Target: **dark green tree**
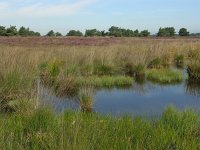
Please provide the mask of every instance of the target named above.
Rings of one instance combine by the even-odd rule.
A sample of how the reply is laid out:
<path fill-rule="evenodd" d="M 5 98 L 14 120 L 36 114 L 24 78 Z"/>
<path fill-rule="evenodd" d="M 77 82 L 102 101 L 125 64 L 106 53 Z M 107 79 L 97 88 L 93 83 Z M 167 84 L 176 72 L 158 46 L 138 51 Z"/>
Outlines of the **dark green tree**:
<path fill-rule="evenodd" d="M 56 36 L 56 35 L 52 29 L 51 31 L 50 31 L 45 35 L 47 36 L 51 36 L 49 37 L 55 36 Z"/>
<path fill-rule="evenodd" d="M 6 27 L 2 26 L 0 26 L 0 36 L 5 36 L 6 34 Z"/>
<path fill-rule="evenodd" d="M 67 34 L 67 36 L 83 36 L 83 33 L 78 30 L 77 31 L 75 30 L 70 30 Z"/>
<path fill-rule="evenodd" d="M 165 28 L 160 28 L 157 35 L 162 37 L 167 36 L 175 36 L 175 32 L 176 34 L 175 29 L 174 27 L 167 27 Z"/>
<path fill-rule="evenodd" d="M 134 35 L 132 36 L 137 37 L 139 36 L 139 30 L 137 28 L 134 32 Z"/>
<path fill-rule="evenodd" d="M 29 31 L 28 37 L 29 36 L 41 36 L 39 32 Z"/>
<path fill-rule="evenodd" d="M 10 27 L 6 29 L 6 36 L 14 36 L 18 35 L 18 32 L 16 26 L 10 26 Z"/>
<path fill-rule="evenodd" d="M 113 27 L 109 28 L 109 35 L 112 36 L 118 37 L 122 37 L 123 34 L 121 29 L 119 27 L 111 26 Z"/>
<path fill-rule="evenodd" d="M 186 28 L 181 28 L 179 31 L 179 36 L 189 36 L 189 33 Z"/>
<path fill-rule="evenodd" d="M 30 34 L 29 28 L 26 28 L 22 26 L 19 30 L 18 33 L 20 36 L 29 36 Z"/>
<path fill-rule="evenodd" d="M 85 31 L 85 34 L 86 38 L 88 36 L 94 37 L 92 36 L 102 36 L 101 32 L 96 29 L 90 29 Z"/>
<path fill-rule="evenodd" d="M 40 36 L 42 35 L 38 32 L 36 32 L 35 31 L 34 36 Z"/>
<path fill-rule="evenodd" d="M 149 36 L 150 34 L 151 33 L 147 30 L 144 30 L 140 32 L 140 36 L 145 37 Z"/>
<path fill-rule="evenodd" d="M 63 35 L 59 32 L 57 32 L 56 31 L 55 36 L 59 37 Z"/>

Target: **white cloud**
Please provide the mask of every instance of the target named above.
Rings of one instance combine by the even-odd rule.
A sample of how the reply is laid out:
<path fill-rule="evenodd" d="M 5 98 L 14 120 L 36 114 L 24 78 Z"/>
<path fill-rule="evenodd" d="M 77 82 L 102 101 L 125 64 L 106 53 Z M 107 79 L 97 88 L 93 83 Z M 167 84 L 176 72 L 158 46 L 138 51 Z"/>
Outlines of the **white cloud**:
<path fill-rule="evenodd" d="M 18 6 L 16 9 L 14 3 L 12 3 L 1 2 L 0 5 L 1 14 L 0 17 L 7 16 L 11 16 L 34 17 L 48 17 L 63 16 L 67 16 L 72 15 L 77 13 L 83 9 L 96 1 L 97 0 L 76 0 L 75 2 L 71 3 L 67 3 L 65 2 L 53 4 L 48 4 L 44 2 L 36 3 L 37 2 L 31 3 L 27 4 L 29 5 L 22 6 Z M 24 0 L 20 0 L 21 2 Z M 15 0 L 15 4 L 16 2 Z"/>
<path fill-rule="evenodd" d="M 9 3 L 5 2 L 0 2 L 0 11 L 7 9 L 9 5 Z"/>

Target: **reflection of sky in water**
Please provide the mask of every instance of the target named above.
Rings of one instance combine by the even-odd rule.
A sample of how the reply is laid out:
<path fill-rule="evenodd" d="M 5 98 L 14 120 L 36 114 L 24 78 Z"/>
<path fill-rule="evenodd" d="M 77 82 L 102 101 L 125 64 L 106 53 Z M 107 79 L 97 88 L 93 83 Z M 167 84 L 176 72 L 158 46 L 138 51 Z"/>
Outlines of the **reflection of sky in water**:
<path fill-rule="evenodd" d="M 191 108 L 195 109 L 200 112 L 200 95 L 191 95 L 200 91 L 199 86 L 192 86 L 191 84 L 189 88 L 185 82 L 180 84 L 170 85 L 162 85 L 154 84 L 147 82 L 142 85 L 135 83 L 132 88 L 128 89 L 113 89 L 107 90 L 109 89 L 96 90 L 94 98 L 95 99 L 94 106 L 94 111 L 99 113 L 115 115 L 115 116 L 127 114 L 134 115 L 145 115 L 149 116 L 160 115 L 167 106 L 172 105 L 176 107 L 181 110 L 187 108 Z M 59 98 L 51 94 L 45 89 L 41 88 L 40 95 L 43 104 L 53 106 L 54 109 L 59 112 L 65 109 L 71 109 L 80 110 L 79 104 L 76 99 Z M 189 90 L 191 92 L 185 92 Z"/>

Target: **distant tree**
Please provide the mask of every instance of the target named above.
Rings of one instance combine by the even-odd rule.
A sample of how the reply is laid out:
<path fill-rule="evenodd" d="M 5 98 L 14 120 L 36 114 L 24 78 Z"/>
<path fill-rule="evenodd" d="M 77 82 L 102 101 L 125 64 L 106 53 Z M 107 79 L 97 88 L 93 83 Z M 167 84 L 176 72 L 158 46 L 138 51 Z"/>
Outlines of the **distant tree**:
<path fill-rule="evenodd" d="M 170 35 L 171 36 L 175 36 L 175 32 L 176 34 L 175 29 L 174 27 L 169 27 L 167 28 L 166 28 Z"/>
<path fill-rule="evenodd" d="M 10 27 L 6 29 L 6 36 L 14 36 L 18 34 L 18 32 L 16 26 L 10 26 Z"/>
<path fill-rule="evenodd" d="M 122 36 L 125 37 L 133 37 L 134 35 L 134 31 L 129 29 L 122 29 Z"/>
<path fill-rule="evenodd" d="M 145 37 L 149 36 L 150 34 L 151 33 L 147 30 L 144 30 L 140 32 L 140 36 Z"/>
<path fill-rule="evenodd" d="M 157 35 L 161 37 L 165 36 L 169 36 L 169 32 L 166 32 L 168 31 L 164 28 L 160 28 Z"/>
<path fill-rule="evenodd" d="M 109 36 L 109 33 L 107 31 L 106 33 L 104 29 L 102 32 L 101 30 L 101 36 L 105 36 L 103 37 L 108 36 Z"/>
<path fill-rule="evenodd" d="M 113 27 L 109 28 L 109 35 L 112 36 L 118 37 L 122 37 L 123 33 L 122 35 L 122 31 L 119 27 L 111 26 Z"/>
<path fill-rule="evenodd" d="M 101 32 L 96 29 L 88 29 L 90 30 L 86 30 L 85 33 L 86 38 L 88 36 L 92 36 L 90 37 L 95 36 L 102 36 Z"/>
<path fill-rule="evenodd" d="M 175 29 L 174 27 L 167 27 L 165 28 L 160 28 L 157 35 L 160 36 L 175 36 L 175 32 L 176 34 Z"/>
<path fill-rule="evenodd" d="M 70 30 L 67 34 L 67 36 L 83 36 L 83 33 L 78 30 L 77 31 L 75 30 Z"/>
<path fill-rule="evenodd" d="M 60 37 L 58 36 L 62 36 L 62 34 L 58 32 L 57 33 L 56 31 L 55 36 Z"/>
<path fill-rule="evenodd" d="M 36 36 L 40 36 L 42 35 L 38 32 L 35 32 L 34 35 Z"/>
<path fill-rule="evenodd" d="M 134 35 L 132 35 L 136 37 L 139 36 L 139 30 L 137 28 L 134 32 Z"/>
<path fill-rule="evenodd" d="M 28 36 L 41 36 L 39 32 L 29 31 Z"/>
<path fill-rule="evenodd" d="M 200 36 L 200 33 L 192 33 L 189 35 L 194 36 Z"/>
<path fill-rule="evenodd" d="M 26 28 L 22 26 L 19 30 L 18 33 L 20 36 L 29 36 L 30 34 L 29 28 Z"/>
<path fill-rule="evenodd" d="M 6 27 L 2 26 L 0 26 L 0 36 L 5 36 L 6 34 Z"/>
<path fill-rule="evenodd" d="M 179 36 L 189 36 L 189 33 L 186 28 L 181 28 L 179 31 Z"/>
<path fill-rule="evenodd" d="M 56 36 L 56 35 L 52 29 L 51 31 L 50 31 L 45 35 L 47 36 L 51 36 L 49 37 L 55 36 Z"/>

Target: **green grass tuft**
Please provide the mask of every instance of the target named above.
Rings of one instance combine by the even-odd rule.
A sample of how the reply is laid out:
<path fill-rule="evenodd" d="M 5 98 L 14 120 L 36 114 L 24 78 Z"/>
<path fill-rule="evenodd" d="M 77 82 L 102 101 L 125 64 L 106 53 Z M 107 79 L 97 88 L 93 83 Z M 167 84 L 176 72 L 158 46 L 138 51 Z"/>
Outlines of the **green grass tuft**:
<path fill-rule="evenodd" d="M 133 78 L 124 76 L 100 76 L 102 77 L 96 76 L 92 76 L 90 77 L 78 77 L 76 80 L 76 84 L 79 86 L 93 86 L 98 88 L 99 86 L 99 88 L 104 87 L 112 87 L 117 86 L 115 87 L 119 86 L 117 87 L 124 86 L 131 86 L 133 83 Z"/>
<path fill-rule="evenodd" d="M 146 73 L 147 75 L 147 79 L 154 82 L 161 83 L 177 83 L 182 81 L 183 79 L 182 73 L 179 71 L 174 71 L 167 69 L 150 69 L 152 70 L 148 70 Z"/>

